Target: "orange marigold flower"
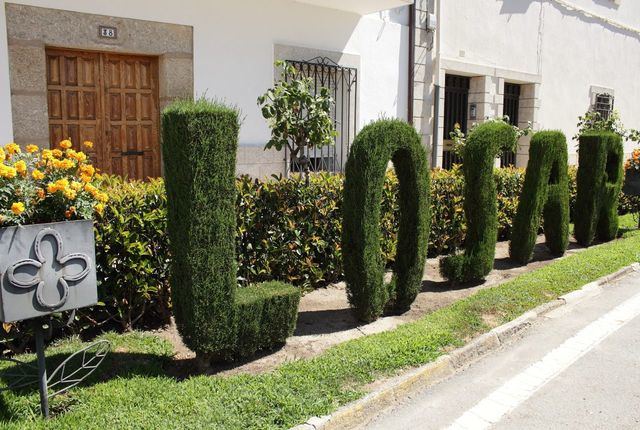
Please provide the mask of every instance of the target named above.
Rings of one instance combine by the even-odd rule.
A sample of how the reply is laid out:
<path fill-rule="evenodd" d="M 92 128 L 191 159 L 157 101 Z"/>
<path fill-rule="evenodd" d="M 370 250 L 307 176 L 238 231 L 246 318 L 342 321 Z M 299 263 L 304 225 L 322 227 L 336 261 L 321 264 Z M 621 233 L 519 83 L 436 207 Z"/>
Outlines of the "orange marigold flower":
<path fill-rule="evenodd" d="M 30 144 L 25 147 L 26 151 L 26 152 L 31 153 L 35 153 L 39 151 L 39 147 L 36 145 Z"/>
<path fill-rule="evenodd" d="M 81 190 L 82 188 L 82 184 L 78 182 L 74 181 L 72 181 L 70 185 L 70 188 L 76 192 Z"/>
<path fill-rule="evenodd" d="M 68 149 L 72 147 L 72 143 L 69 139 L 65 139 L 59 143 L 60 148 L 64 149 Z"/>
<path fill-rule="evenodd" d="M 38 169 L 34 169 L 32 172 L 32 178 L 35 180 L 40 180 L 44 179 L 45 175 L 39 170 Z"/>
<path fill-rule="evenodd" d="M 104 209 L 104 205 L 101 203 L 97 203 L 94 207 L 95 211 L 100 215 L 103 215 Z"/>
<path fill-rule="evenodd" d="M 89 140 L 83 142 L 83 144 L 84 147 L 91 149 L 93 148 L 94 144 L 92 141 L 87 141 Z"/>
<path fill-rule="evenodd" d="M 61 158 L 63 156 L 63 152 L 59 149 L 55 149 L 51 150 L 53 157 L 57 158 Z"/>
<path fill-rule="evenodd" d="M 21 150 L 18 144 L 11 142 L 13 143 L 10 143 L 6 144 L 4 148 L 6 152 L 10 155 L 21 153 Z"/>
<path fill-rule="evenodd" d="M 53 158 L 53 155 L 52 150 L 48 149 L 46 149 L 42 151 L 41 156 L 42 160 L 48 160 Z"/>
<path fill-rule="evenodd" d="M 17 174 L 17 170 L 13 167 L 4 165 L 5 164 L 0 164 L 0 177 L 2 177 L 6 179 L 11 179 L 15 178 Z"/>
<path fill-rule="evenodd" d="M 94 197 L 94 198 L 100 202 L 105 203 L 109 200 L 107 199 L 109 199 L 107 194 L 102 192 L 97 192 Z"/>
<path fill-rule="evenodd" d="M 24 203 L 20 202 L 16 202 L 12 204 L 11 209 L 11 210 L 13 214 L 18 216 L 22 214 L 25 210 L 25 206 Z"/>
<path fill-rule="evenodd" d="M 22 176 L 25 176 L 27 171 L 27 166 L 25 162 L 26 161 L 20 160 L 14 164 L 14 168 L 16 169 L 16 172 Z"/>
<path fill-rule="evenodd" d="M 77 196 L 77 192 L 70 188 L 67 188 L 63 190 L 63 194 L 65 197 L 66 198 L 70 200 L 75 200 Z"/>
<path fill-rule="evenodd" d="M 91 165 L 84 165 L 80 167 L 81 174 L 83 174 L 89 176 L 93 176 L 95 173 L 95 168 Z"/>

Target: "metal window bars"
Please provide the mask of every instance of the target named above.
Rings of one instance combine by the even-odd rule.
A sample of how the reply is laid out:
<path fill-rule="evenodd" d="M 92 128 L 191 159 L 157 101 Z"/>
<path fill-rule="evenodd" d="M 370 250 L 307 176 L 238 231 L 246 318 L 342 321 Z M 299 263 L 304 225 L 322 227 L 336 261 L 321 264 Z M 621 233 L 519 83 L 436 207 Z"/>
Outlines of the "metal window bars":
<path fill-rule="evenodd" d="M 337 134 L 334 145 L 329 146 L 306 148 L 301 155 L 306 156 L 309 161 L 309 168 L 311 172 L 324 171 L 334 173 L 339 173 L 343 172 L 352 142 L 357 132 L 358 104 L 358 72 L 356 68 L 342 66 L 327 57 L 320 56 L 306 61 L 290 60 L 285 61 L 295 68 L 301 77 L 310 78 L 312 82 L 312 90 L 315 94 L 323 87 L 328 89 L 334 101 L 330 114 L 333 120 Z M 286 166 L 285 171 L 287 176 L 293 172 L 300 172 L 304 169 L 295 161 L 291 159 L 288 148 L 285 148 L 286 160 Z M 287 74 L 282 78 L 286 81 L 292 78 Z"/>
<path fill-rule="evenodd" d="M 600 93 L 596 94 L 594 103 L 593 107 L 593 111 L 597 112 L 603 120 L 608 120 L 613 112 L 614 106 L 614 96 L 610 94 L 606 93 Z"/>

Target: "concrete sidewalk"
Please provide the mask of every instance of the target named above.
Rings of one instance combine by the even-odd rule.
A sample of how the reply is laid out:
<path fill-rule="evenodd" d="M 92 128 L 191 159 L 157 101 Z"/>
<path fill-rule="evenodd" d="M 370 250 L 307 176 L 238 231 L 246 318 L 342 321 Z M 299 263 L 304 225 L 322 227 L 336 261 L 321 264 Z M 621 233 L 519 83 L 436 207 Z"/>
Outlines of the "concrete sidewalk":
<path fill-rule="evenodd" d="M 640 273 L 634 272 L 602 289 L 599 294 L 587 295 L 581 300 L 556 309 L 537 321 L 526 333 L 524 337 L 509 344 L 441 383 L 401 399 L 393 409 L 383 413 L 365 427 L 369 429 L 435 429 L 446 428 L 475 429 L 484 428 L 517 429 L 563 428 L 572 429 L 640 429 L 640 310 Z"/>

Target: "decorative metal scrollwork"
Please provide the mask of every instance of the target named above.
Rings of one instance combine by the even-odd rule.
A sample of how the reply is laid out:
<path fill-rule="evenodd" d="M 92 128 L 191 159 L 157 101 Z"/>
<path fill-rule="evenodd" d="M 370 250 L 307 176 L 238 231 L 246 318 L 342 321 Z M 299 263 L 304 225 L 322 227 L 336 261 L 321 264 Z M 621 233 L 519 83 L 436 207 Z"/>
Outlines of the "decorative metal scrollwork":
<path fill-rule="evenodd" d="M 86 254 L 80 253 L 72 253 L 64 256 L 63 242 L 61 235 L 55 230 L 51 228 L 45 228 L 40 231 L 36 237 L 34 243 L 34 251 L 37 259 L 24 259 L 19 261 L 8 267 L 7 272 L 8 279 L 11 284 L 16 287 L 25 289 L 29 289 L 36 286 L 36 291 L 35 295 L 37 303 L 44 309 L 53 310 L 60 308 L 66 303 L 69 292 L 69 287 L 68 282 L 78 282 L 84 279 L 90 271 L 91 267 L 91 260 Z M 56 285 L 60 284 L 62 288 L 62 294 L 60 300 L 55 303 L 50 303 L 45 300 L 44 296 L 45 282 L 41 275 L 41 271 L 46 269 L 46 259 L 42 252 L 42 241 L 46 236 L 50 236 L 54 238 L 56 244 L 54 257 L 58 264 L 63 267 L 72 260 L 79 260 L 84 262 L 84 268 L 80 273 L 69 275 L 65 273 L 59 277 Z M 32 276 L 30 279 L 22 280 L 16 278 L 15 273 L 17 270 L 24 267 L 34 267 L 37 271 L 36 275 Z"/>

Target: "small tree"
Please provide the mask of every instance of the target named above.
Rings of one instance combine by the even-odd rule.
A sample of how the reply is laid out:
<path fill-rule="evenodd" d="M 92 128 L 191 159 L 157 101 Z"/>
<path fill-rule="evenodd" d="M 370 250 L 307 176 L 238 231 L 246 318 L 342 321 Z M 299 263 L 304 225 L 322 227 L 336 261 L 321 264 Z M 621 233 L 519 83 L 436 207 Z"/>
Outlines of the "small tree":
<path fill-rule="evenodd" d="M 297 163 L 303 168 L 308 183 L 309 161 L 304 154 L 304 148 L 309 148 L 333 145 L 336 133 L 333 121 L 330 115 L 330 111 L 334 101 L 329 94 L 329 89 L 322 86 L 315 95 L 312 90 L 313 81 L 309 78 L 300 77 L 298 71 L 292 66 L 283 61 L 278 61 L 274 64 L 282 70 L 282 75 L 291 78 L 278 81 L 273 88 L 268 89 L 264 95 L 258 97 L 258 104 L 261 108 L 263 117 L 267 120 L 272 131 L 271 138 L 265 146 L 265 150 L 274 148 L 280 152 L 285 146 L 289 149 L 292 161 Z"/>

